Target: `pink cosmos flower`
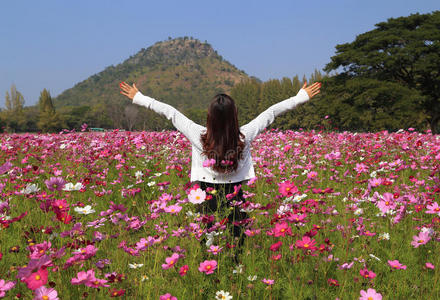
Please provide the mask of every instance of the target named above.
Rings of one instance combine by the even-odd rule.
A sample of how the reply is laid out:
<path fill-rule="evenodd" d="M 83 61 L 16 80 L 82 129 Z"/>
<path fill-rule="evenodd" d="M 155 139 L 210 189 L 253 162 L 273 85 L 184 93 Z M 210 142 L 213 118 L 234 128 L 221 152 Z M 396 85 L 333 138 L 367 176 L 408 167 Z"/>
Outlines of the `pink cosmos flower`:
<path fill-rule="evenodd" d="M 16 284 L 15 282 L 9 281 L 6 282 L 5 280 L 1 279 L 0 280 L 0 298 L 4 297 L 6 293 L 5 292 L 13 288 Z"/>
<path fill-rule="evenodd" d="M 308 215 L 304 213 L 300 215 L 298 214 L 292 214 L 287 217 L 287 219 L 289 222 L 302 223 L 305 219 L 307 216 Z"/>
<path fill-rule="evenodd" d="M 258 234 L 260 234 L 261 230 L 259 229 L 246 229 L 244 233 L 248 236 L 254 236 Z"/>
<path fill-rule="evenodd" d="M 63 189 L 66 183 L 66 181 L 61 177 L 52 177 L 49 179 L 44 181 L 47 187 L 50 191 L 56 191 L 54 190 L 60 191 Z"/>
<path fill-rule="evenodd" d="M 368 171 L 368 166 L 364 165 L 366 164 L 361 163 L 357 163 L 355 169 L 357 173 L 363 173 Z"/>
<path fill-rule="evenodd" d="M 210 249 L 206 250 L 209 252 L 215 255 L 216 255 L 222 251 L 223 247 L 218 246 L 214 245 L 212 245 L 211 244 Z"/>
<path fill-rule="evenodd" d="M 376 276 L 376 274 L 372 271 L 367 270 L 367 268 L 364 268 L 360 270 L 360 275 L 368 279 L 374 279 Z"/>
<path fill-rule="evenodd" d="M 178 253 L 174 253 L 170 256 L 172 257 L 168 257 L 165 259 L 166 263 L 167 264 L 162 264 L 162 269 L 166 270 L 167 269 L 171 268 L 176 264 L 179 259 L 179 255 Z"/>
<path fill-rule="evenodd" d="M 217 261 L 213 260 L 205 260 L 204 262 L 200 263 L 200 265 L 198 269 L 199 271 L 204 273 L 208 275 L 208 274 L 212 274 L 217 267 Z"/>
<path fill-rule="evenodd" d="M 263 277 L 262 282 L 268 285 L 272 285 L 274 284 L 274 280 L 272 279 L 268 279 L 264 278 Z"/>
<path fill-rule="evenodd" d="M 381 294 L 376 292 L 375 290 L 370 288 L 366 292 L 363 290 L 360 291 L 361 297 L 360 296 L 359 300 L 382 300 L 382 296 Z"/>
<path fill-rule="evenodd" d="M 48 275 L 48 270 L 45 268 L 40 268 L 37 272 L 33 273 L 24 280 L 24 281 L 29 289 L 34 290 L 46 284 L 47 283 Z"/>
<path fill-rule="evenodd" d="M 49 288 L 49 289 L 44 286 L 41 286 L 41 287 L 35 290 L 35 298 L 34 296 L 33 300 L 59 300 L 58 295 L 56 290 L 52 288 Z"/>
<path fill-rule="evenodd" d="M 377 203 L 377 207 L 381 210 L 382 213 L 387 213 L 390 209 L 394 209 L 396 208 L 396 204 L 394 201 L 394 195 L 390 193 L 384 193 L 382 196 L 381 200 Z"/>
<path fill-rule="evenodd" d="M 3 174 L 7 172 L 13 167 L 12 163 L 8 162 L 6 162 L 6 163 L 0 166 L 0 175 Z"/>
<path fill-rule="evenodd" d="M 173 297 L 170 293 L 166 293 L 168 294 L 161 295 L 159 300 L 177 300 L 177 299 L 174 295 Z"/>
<path fill-rule="evenodd" d="M 193 203 L 194 204 L 199 204 L 204 202 L 206 198 L 206 192 L 199 188 L 195 190 L 191 190 L 189 195 L 188 196 L 189 202 Z"/>
<path fill-rule="evenodd" d="M 188 265 L 184 265 L 180 268 L 179 272 L 180 276 L 185 276 L 187 273 L 189 269 L 189 266 Z"/>
<path fill-rule="evenodd" d="M 353 266 L 354 262 L 350 262 L 352 263 L 343 263 L 342 265 L 338 266 L 339 269 L 344 270 L 349 269 Z"/>
<path fill-rule="evenodd" d="M 417 248 L 421 245 L 423 245 L 427 243 L 431 238 L 428 232 L 420 232 L 419 235 L 413 236 L 413 240 L 410 244 L 416 248 Z"/>
<path fill-rule="evenodd" d="M 82 271 L 78 272 L 77 274 L 77 278 L 72 278 L 71 280 L 71 284 L 76 285 L 83 284 L 89 287 L 92 287 L 97 288 L 103 286 L 107 287 L 110 285 L 106 285 L 107 280 L 101 279 L 97 279 L 95 276 L 95 271 L 92 269 L 86 272 Z"/>
<path fill-rule="evenodd" d="M 382 179 L 378 178 L 371 178 L 369 181 L 369 186 L 375 188 L 373 187 L 377 187 L 381 185 L 382 183 Z"/>
<path fill-rule="evenodd" d="M 407 267 L 406 265 L 402 265 L 398 260 L 392 260 L 394 261 L 388 260 L 388 264 L 394 269 L 406 269 Z"/>
<path fill-rule="evenodd" d="M 307 178 L 311 179 L 313 180 L 317 178 L 318 174 L 316 171 L 312 171 L 307 174 Z"/>
<path fill-rule="evenodd" d="M 293 183 L 289 181 L 284 181 L 286 182 L 279 183 L 279 191 L 282 195 L 283 196 L 287 197 L 291 196 L 297 192 L 298 192 L 298 188 Z"/>
<path fill-rule="evenodd" d="M 178 205 L 170 205 L 172 206 L 165 207 L 164 210 L 166 212 L 172 214 L 178 214 L 182 209 L 182 207 Z"/>
<path fill-rule="evenodd" d="M 210 167 L 214 165 L 215 165 L 216 161 L 215 159 L 208 159 L 204 161 L 202 165 L 204 166 L 202 167 Z"/>
<path fill-rule="evenodd" d="M 286 221 L 281 223 L 276 223 L 275 226 L 273 233 L 274 231 L 274 236 L 277 237 L 283 236 L 283 237 L 287 235 L 291 235 L 292 233 L 291 229 Z"/>
<path fill-rule="evenodd" d="M 435 202 L 431 205 L 427 205 L 427 209 L 429 209 L 425 212 L 428 214 L 435 214 L 440 215 L 440 208 L 437 202 Z"/>
<path fill-rule="evenodd" d="M 428 262 L 425 264 L 426 268 L 431 269 L 435 269 L 435 267 L 432 263 Z"/>

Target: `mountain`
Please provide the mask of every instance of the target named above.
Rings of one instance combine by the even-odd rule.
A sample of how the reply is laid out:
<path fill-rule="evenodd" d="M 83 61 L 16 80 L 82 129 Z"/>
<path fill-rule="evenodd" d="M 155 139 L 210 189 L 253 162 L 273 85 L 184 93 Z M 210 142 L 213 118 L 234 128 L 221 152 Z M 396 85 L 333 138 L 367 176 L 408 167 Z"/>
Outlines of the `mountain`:
<path fill-rule="evenodd" d="M 210 44 L 192 38 L 184 37 L 158 42 L 146 49 L 142 49 L 136 54 L 130 57 L 119 65 L 111 66 L 68 89 L 54 99 L 55 108 L 80 106 L 103 107 L 110 104 L 117 105 L 124 102 L 124 97 L 119 92 L 119 84 L 122 80 L 130 84 L 134 81 L 142 93 L 172 105 L 183 112 L 196 109 L 205 109 L 213 96 L 220 92 L 229 92 L 234 84 L 248 78 L 247 74 L 225 60 L 214 50 Z"/>

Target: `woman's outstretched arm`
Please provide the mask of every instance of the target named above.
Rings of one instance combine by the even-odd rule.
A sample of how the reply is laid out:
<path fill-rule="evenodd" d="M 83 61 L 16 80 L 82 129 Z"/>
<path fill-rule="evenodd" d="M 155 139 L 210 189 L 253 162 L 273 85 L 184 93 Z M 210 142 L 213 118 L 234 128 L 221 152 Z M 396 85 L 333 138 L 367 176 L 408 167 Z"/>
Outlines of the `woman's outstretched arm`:
<path fill-rule="evenodd" d="M 316 95 L 320 92 L 321 83 L 317 82 L 307 87 L 307 83 L 305 83 L 296 96 L 292 97 L 280 102 L 273 105 L 259 115 L 253 120 L 240 128 L 246 139 L 250 142 L 262 131 L 273 122 L 275 118 L 279 115 L 292 109 L 298 105 L 307 101 Z"/>
<path fill-rule="evenodd" d="M 121 93 L 134 101 L 132 103 L 144 106 L 154 111 L 159 114 L 164 115 L 167 119 L 171 121 L 175 128 L 187 137 L 190 142 L 197 145 L 200 143 L 200 132 L 205 128 L 202 126 L 197 124 L 185 116 L 173 107 L 167 104 L 156 100 L 150 97 L 143 95 L 137 88 L 135 84 L 131 86 L 124 82 L 120 83 Z"/>

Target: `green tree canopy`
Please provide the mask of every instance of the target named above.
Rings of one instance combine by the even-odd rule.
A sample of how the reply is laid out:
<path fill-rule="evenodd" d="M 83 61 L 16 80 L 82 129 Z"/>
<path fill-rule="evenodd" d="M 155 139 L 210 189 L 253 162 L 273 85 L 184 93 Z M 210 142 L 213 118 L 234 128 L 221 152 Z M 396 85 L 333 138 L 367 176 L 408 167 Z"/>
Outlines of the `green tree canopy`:
<path fill-rule="evenodd" d="M 331 62 L 323 69 L 328 72 L 342 69 L 341 77 L 347 80 L 360 77 L 392 82 L 410 89 L 419 91 L 423 97 L 419 97 L 420 102 L 416 108 L 422 110 L 428 115 L 427 120 L 433 132 L 437 132 L 440 119 L 440 10 L 427 14 L 413 14 L 407 17 L 391 18 L 386 21 L 377 24 L 375 29 L 362 34 L 358 35 L 354 41 L 336 46 L 336 55 L 331 58 Z"/>

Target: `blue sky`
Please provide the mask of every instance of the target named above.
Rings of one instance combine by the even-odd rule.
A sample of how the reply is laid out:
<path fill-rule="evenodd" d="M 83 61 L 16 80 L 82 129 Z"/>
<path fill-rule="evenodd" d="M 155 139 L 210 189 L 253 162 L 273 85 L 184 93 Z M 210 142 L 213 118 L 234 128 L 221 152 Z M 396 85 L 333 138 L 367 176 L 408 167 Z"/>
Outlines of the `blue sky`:
<path fill-rule="evenodd" d="M 334 54 L 336 45 L 353 41 L 357 35 L 373 29 L 375 24 L 392 17 L 407 16 L 413 13 L 427 13 L 440 9 L 440 2 L 436 0 L 376 0 L 362 1 L 358 0 L 306 1 L 247 1 L 243 0 L 203 1 L 136 1 L 88 0 L 64 1 L 50 0 L 38 1 L 0 1 L 0 9 L 3 13 L 0 19 L 0 106 L 4 107 L 4 95 L 13 83 L 24 96 L 26 105 L 37 103 L 40 92 L 46 87 L 55 96 L 108 66 L 117 65 L 140 50 L 169 37 L 191 36 L 202 41 L 206 40 L 227 60 L 247 73 L 263 80 L 309 74 L 316 68 L 321 70 Z"/>

